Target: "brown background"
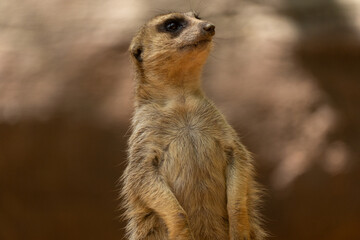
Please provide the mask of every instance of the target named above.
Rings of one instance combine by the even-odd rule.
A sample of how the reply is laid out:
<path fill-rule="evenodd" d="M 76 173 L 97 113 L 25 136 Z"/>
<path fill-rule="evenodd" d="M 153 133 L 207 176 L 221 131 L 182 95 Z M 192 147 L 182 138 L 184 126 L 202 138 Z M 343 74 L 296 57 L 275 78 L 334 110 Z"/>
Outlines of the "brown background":
<path fill-rule="evenodd" d="M 353 240 L 360 239 L 360 165 L 360 43 L 359 39 L 360 19 L 360 3 L 355 0 L 303 0 L 204 1 L 198 0 L 168 1 L 74 0 L 70 1 L 2 0 L 0 4 L 0 239 L 8 240 L 19 239 L 122 239 L 123 222 L 119 221 L 118 179 L 125 165 L 126 145 L 132 108 L 133 78 L 127 50 L 131 37 L 139 26 L 153 15 L 171 10 L 186 11 L 193 9 L 200 12 L 200 16 L 213 22 L 216 26 L 215 46 L 204 72 L 204 89 L 238 131 L 244 142 L 255 155 L 259 174 L 258 179 L 268 189 L 263 211 L 273 239 L 283 240 L 312 239 L 340 239 Z"/>

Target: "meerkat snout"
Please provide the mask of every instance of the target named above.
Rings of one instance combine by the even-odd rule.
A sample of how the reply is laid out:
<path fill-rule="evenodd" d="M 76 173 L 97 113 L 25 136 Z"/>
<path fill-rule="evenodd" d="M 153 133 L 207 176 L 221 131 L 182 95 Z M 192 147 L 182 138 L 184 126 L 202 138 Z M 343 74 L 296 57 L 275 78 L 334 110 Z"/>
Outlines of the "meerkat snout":
<path fill-rule="evenodd" d="M 203 33 L 207 34 L 211 36 L 214 36 L 215 34 L 215 25 L 214 25 L 210 23 L 205 23 L 202 28 Z"/>

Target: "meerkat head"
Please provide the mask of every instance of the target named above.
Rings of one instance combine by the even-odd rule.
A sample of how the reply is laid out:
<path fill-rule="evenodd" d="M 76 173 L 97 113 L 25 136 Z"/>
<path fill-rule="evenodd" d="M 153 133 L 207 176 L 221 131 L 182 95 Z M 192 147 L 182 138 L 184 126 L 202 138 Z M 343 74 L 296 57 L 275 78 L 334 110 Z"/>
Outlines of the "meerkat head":
<path fill-rule="evenodd" d="M 173 13 L 157 16 L 152 19 L 144 25 L 133 39 L 129 48 L 133 61 L 139 70 L 148 73 L 165 74 L 170 77 L 174 74 L 180 74 L 184 72 L 199 69 L 200 71 L 212 47 L 212 38 L 215 33 L 215 26 L 207 21 L 202 20 L 193 12 L 188 13 Z"/>

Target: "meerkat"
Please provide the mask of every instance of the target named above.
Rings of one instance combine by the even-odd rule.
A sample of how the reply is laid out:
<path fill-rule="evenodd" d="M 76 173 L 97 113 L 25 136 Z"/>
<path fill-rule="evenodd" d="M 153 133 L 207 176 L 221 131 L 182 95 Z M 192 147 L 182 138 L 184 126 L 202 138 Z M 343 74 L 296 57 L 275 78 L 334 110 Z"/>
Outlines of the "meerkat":
<path fill-rule="evenodd" d="M 212 48 L 212 38 L 215 33 L 215 26 L 199 18 L 195 13 L 173 13 L 156 16 L 145 24 L 132 40 L 129 50 L 136 69 L 135 111 L 132 121 L 132 134 L 129 140 L 128 163 L 123 175 L 123 185 L 122 194 L 124 201 L 127 237 L 131 240 L 227 240 L 265 240 L 266 233 L 261 226 L 261 219 L 258 211 L 259 195 L 259 188 L 254 179 L 254 170 L 252 156 L 241 143 L 237 134 L 214 105 L 203 93 L 200 80 L 203 66 Z"/>

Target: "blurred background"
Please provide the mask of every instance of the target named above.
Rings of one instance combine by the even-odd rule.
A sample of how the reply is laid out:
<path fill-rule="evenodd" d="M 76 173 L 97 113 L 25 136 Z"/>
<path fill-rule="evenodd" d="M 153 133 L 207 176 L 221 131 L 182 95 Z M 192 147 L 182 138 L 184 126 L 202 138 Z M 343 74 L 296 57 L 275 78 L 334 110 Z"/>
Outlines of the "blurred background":
<path fill-rule="evenodd" d="M 152 16 L 172 10 L 181 11 L 195 10 L 204 18 L 216 24 L 215 46 L 204 71 L 203 88 L 239 133 L 243 141 L 254 154 L 257 163 L 258 179 L 267 190 L 263 211 L 266 217 L 266 226 L 272 235 L 271 239 L 281 240 L 360 239 L 360 39 L 360 2 L 356 0 L 236 0 L 213 1 L 191 0 L 174 1 L 156 0 L 151 1 L 141 0 L 61 0 L 44 1 L 34 0 L 0 0 L 0 240 L 83 239 L 122 239 L 124 223 L 119 220 L 118 180 L 126 163 L 126 143 L 129 136 L 129 123 L 133 107 L 133 74 L 127 51 L 131 38 L 139 27 Z"/>

